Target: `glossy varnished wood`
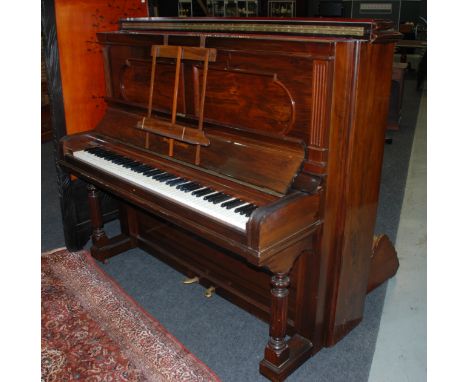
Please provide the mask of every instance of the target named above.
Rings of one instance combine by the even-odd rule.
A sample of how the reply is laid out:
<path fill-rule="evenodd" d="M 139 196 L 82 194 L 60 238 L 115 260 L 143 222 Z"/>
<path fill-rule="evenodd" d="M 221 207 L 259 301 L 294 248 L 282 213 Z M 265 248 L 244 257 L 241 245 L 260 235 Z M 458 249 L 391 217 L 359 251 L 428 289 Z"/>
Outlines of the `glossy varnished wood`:
<path fill-rule="evenodd" d="M 370 292 L 395 275 L 399 267 L 399 262 L 396 251 L 388 236 L 384 235 L 379 235 L 374 237 L 371 262 L 369 275 L 369 279 L 367 285 L 367 292 Z"/>
<path fill-rule="evenodd" d="M 106 93 L 106 84 L 103 55 L 100 47 L 97 43 L 96 32 L 116 30 L 118 26 L 118 21 L 122 16 L 131 17 L 143 17 L 148 15 L 146 4 L 138 0 L 131 0 L 120 4 L 106 0 L 81 1 L 75 0 L 55 0 L 56 20 L 60 60 L 60 71 L 63 90 L 63 97 L 67 130 L 68 134 L 89 130 L 95 127 L 105 113 L 106 105 L 103 98 Z"/>
<path fill-rule="evenodd" d="M 361 321 L 366 293 L 394 274 L 396 256 L 389 241 L 381 238 L 373 248 L 373 240 L 391 75 L 394 33 L 388 23 L 369 20 L 277 20 L 279 27 L 273 32 L 271 19 L 249 20 L 250 30 L 242 30 L 244 21 L 207 19 L 139 19 L 122 21 L 120 31 L 97 34 L 104 52 L 107 111 L 92 133 L 69 136 L 62 141 L 61 168 L 120 198 L 122 231 L 131 244 L 144 248 L 191 277 L 198 276 L 203 285 L 216 287 L 217 292 L 270 324 L 270 335 L 259 371 L 273 381 L 282 381 L 314 353 L 337 342 Z M 99 145 L 201 183 L 258 205 L 243 231 L 197 213 L 87 165 L 73 157 L 73 151 Z M 192 143 L 171 139 L 178 136 L 150 134 L 141 129 L 142 118 L 149 115 L 174 123 L 174 109 L 178 124 L 197 130 L 202 119 L 205 146 L 200 146 L 199 153 Z M 160 56 L 153 76 L 151 51 L 155 45 L 180 52 L 179 46 L 212 49 L 217 58 L 210 61 L 205 88 L 201 55 L 195 61 L 174 59 L 174 54 Z M 99 213 L 95 198 L 89 197 L 95 215 Z M 101 223 L 94 215 L 95 236 Z M 199 101 L 202 93 L 206 96 L 203 108 Z M 151 88 L 152 78 L 158 89 Z"/>
<path fill-rule="evenodd" d="M 209 147 L 201 147 L 200 169 L 204 169 L 278 193 L 285 194 L 302 163 L 304 155 L 304 146 L 300 141 L 267 136 L 246 132 L 207 126 L 205 130 L 206 137 L 211 141 Z M 131 113 L 111 108 L 94 131 L 122 143 L 131 144 L 139 148 L 145 149 L 146 143 L 146 133 L 135 128 L 143 116 L 134 109 Z M 188 164 L 193 164 L 195 155 L 194 146 L 175 141 L 174 146 L 174 159 L 183 161 Z M 149 138 L 148 147 L 149 152 L 167 154 L 168 139 L 151 134 Z M 122 124 L 123 128 L 115 129 L 115 124 Z M 280 173 L 276 168 L 282 168 Z"/>
<path fill-rule="evenodd" d="M 353 45 L 338 43 L 337 48 L 334 91 L 336 97 L 331 110 L 328 174 L 324 204 L 324 222 L 322 242 L 322 251 L 328 265 L 328 296 L 326 300 L 328 315 L 328 328 L 325 341 L 329 345 L 335 343 L 362 319 L 369 271 L 380 183 L 380 177 L 392 67 L 392 44 L 357 44 Z"/>

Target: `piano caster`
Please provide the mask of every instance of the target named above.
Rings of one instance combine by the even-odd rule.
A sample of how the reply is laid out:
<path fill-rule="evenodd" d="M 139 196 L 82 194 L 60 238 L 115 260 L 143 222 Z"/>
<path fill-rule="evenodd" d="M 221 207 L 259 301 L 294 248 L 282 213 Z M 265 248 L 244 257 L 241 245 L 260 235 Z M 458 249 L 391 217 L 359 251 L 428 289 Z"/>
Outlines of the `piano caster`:
<path fill-rule="evenodd" d="M 207 288 L 204 293 L 204 294 L 206 298 L 210 298 L 214 295 L 216 287 L 212 286 L 208 288 Z"/>
<path fill-rule="evenodd" d="M 199 277 L 196 276 L 192 278 L 188 278 L 184 279 L 183 284 L 190 285 L 188 284 L 198 283 L 199 281 Z"/>

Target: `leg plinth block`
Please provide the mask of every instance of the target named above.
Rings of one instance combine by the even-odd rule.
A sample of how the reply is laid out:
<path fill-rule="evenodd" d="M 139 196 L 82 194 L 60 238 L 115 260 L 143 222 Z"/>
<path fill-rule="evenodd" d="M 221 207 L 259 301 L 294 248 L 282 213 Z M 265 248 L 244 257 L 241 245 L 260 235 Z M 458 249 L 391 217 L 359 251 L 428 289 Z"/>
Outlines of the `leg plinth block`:
<path fill-rule="evenodd" d="M 278 365 L 272 363 L 265 357 L 260 363 L 260 373 L 272 381 L 277 382 L 283 381 L 306 361 L 313 353 L 313 348 L 312 344 L 308 339 L 296 334 L 287 342 L 288 356 L 284 362 Z M 267 349 L 265 349 L 265 353 L 267 353 Z"/>

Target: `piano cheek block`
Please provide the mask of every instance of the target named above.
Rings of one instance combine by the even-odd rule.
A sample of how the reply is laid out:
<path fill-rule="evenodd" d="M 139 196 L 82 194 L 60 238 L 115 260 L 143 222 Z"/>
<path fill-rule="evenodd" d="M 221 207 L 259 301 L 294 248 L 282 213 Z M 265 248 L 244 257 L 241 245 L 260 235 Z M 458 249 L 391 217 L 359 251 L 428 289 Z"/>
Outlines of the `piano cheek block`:
<path fill-rule="evenodd" d="M 295 192 L 267 206 L 259 208 L 253 212 L 247 226 L 247 237 L 249 246 L 263 255 L 260 256 L 261 262 L 265 261 L 269 253 L 274 253 L 280 247 L 286 247 L 292 245 L 306 236 L 310 235 L 320 223 L 318 216 L 319 208 L 319 194 L 313 194 L 311 195 L 300 192 Z"/>

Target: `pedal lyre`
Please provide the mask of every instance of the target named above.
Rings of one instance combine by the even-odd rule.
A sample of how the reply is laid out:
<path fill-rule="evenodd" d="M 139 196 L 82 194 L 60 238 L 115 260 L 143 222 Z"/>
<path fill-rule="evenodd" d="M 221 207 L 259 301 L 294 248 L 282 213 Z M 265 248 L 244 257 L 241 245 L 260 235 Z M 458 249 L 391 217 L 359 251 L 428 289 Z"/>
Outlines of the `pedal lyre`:
<path fill-rule="evenodd" d="M 192 278 L 188 278 L 184 279 L 183 283 L 187 285 L 189 284 L 198 283 L 199 281 L 199 277 L 196 276 Z"/>

